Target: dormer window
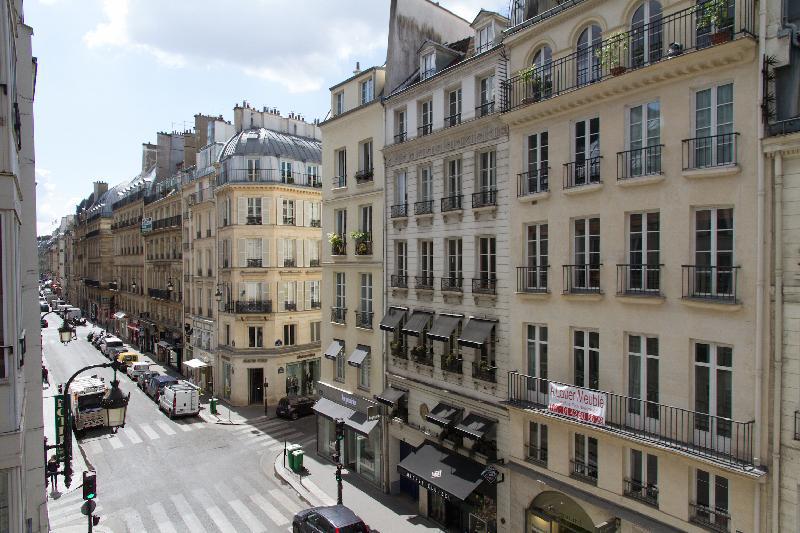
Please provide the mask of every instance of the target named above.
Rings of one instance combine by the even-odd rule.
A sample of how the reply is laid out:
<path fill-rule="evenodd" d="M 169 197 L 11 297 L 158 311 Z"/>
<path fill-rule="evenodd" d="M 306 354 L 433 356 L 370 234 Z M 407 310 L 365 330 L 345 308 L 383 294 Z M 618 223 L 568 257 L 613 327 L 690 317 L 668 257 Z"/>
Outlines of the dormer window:
<path fill-rule="evenodd" d="M 362 105 L 372 101 L 374 97 L 374 83 L 372 77 L 360 84 L 361 90 L 361 103 Z"/>
<path fill-rule="evenodd" d="M 433 51 L 422 56 L 421 74 L 420 76 L 421 80 L 426 79 L 434 75 L 436 71 L 435 62 L 435 54 Z"/>
<path fill-rule="evenodd" d="M 344 111 L 344 92 L 339 92 L 334 94 L 334 115 L 341 115 Z"/>
<path fill-rule="evenodd" d="M 494 25 L 491 23 L 477 31 L 476 42 L 476 54 L 479 54 L 488 50 L 494 45 Z"/>

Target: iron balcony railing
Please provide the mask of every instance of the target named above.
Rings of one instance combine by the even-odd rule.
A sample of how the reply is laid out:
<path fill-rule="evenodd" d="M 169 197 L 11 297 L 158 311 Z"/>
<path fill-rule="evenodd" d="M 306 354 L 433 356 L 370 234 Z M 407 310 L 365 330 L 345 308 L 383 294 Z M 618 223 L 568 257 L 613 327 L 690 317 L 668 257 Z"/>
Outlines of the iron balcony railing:
<path fill-rule="evenodd" d="M 338 324 L 346 324 L 346 320 L 347 308 L 335 307 L 331 307 L 331 322 Z"/>
<path fill-rule="evenodd" d="M 446 372 L 457 374 L 463 374 L 463 359 L 456 354 L 449 353 L 441 354 L 441 369 Z"/>
<path fill-rule="evenodd" d="M 497 205 L 497 189 L 491 189 L 489 190 L 485 190 L 473 193 L 472 196 L 472 207 L 477 208 L 493 206 Z"/>
<path fill-rule="evenodd" d="M 170 300 L 172 291 L 166 289 L 148 288 L 148 296 L 154 299 Z"/>
<path fill-rule="evenodd" d="M 639 501 L 654 507 L 658 507 L 658 487 L 654 484 L 625 478 L 623 492 L 625 496 Z"/>
<path fill-rule="evenodd" d="M 356 319 L 356 327 L 367 329 L 373 329 L 373 322 L 374 312 L 368 311 L 359 311 L 355 311 Z"/>
<path fill-rule="evenodd" d="M 545 467 L 547 467 L 548 453 L 548 449 L 532 444 L 526 443 L 525 446 L 526 458 L 525 456 L 526 461 Z"/>
<path fill-rule="evenodd" d="M 261 225 L 262 223 L 262 216 L 260 215 L 247 215 L 246 220 L 246 224 L 249 225 Z"/>
<path fill-rule="evenodd" d="M 478 118 L 486 116 L 494 113 L 495 109 L 495 101 L 493 100 L 488 102 L 483 103 L 475 108 L 475 114 Z"/>
<path fill-rule="evenodd" d="M 441 212 L 446 212 L 458 210 L 461 210 L 462 208 L 463 195 L 455 195 L 441 198 Z"/>
<path fill-rule="evenodd" d="M 686 139 L 682 140 L 683 170 L 697 170 L 738 164 L 737 149 L 738 132 L 729 133 Z"/>
<path fill-rule="evenodd" d="M 169 228 L 179 227 L 181 225 L 182 215 L 175 215 L 175 216 L 164 218 L 157 220 L 153 221 L 152 226 L 152 231 Z"/>
<path fill-rule="evenodd" d="M 425 70 L 420 73 L 420 80 L 424 80 L 429 78 L 436 74 L 437 71 L 436 68 L 431 68 L 426 70 Z"/>
<path fill-rule="evenodd" d="M 549 191 L 549 168 L 546 163 L 541 165 L 538 169 L 535 168 L 532 170 L 518 174 L 518 197 L 522 197 L 542 193 Z"/>
<path fill-rule="evenodd" d="M 727 303 L 738 303 L 737 291 L 739 266 L 682 265 L 683 273 L 683 298 L 699 300 L 706 300 Z"/>
<path fill-rule="evenodd" d="M 543 411 L 580 425 L 599 426 L 632 439 L 645 441 L 730 465 L 744 467 L 754 467 L 753 445 L 754 441 L 754 421 L 742 422 L 727 418 L 604 391 L 598 391 L 548 380 L 511 371 L 508 375 L 508 402 L 518 407 Z M 550 383 L 561 386 L 567 386 L 585 393 L 599 393 L 605 396 L 605 424 L 598 423 L 566 414 L 560 410 L 550 410 Z"/>
<path fill-rule="evenodd" d="M 691 514 L 690 521 L 706 529 L 721 533 L 726 533 L 730 531 L 730 527 L 731 517 L 727 509 L 712 507 L 700 504 L 694 502 L 690 502 Z"/>
<path fill-rule="evenodd" d="M 623 296 L 661 296 L 661 270 L 664 265 L 658 264 L 653 265 L 647 264 L 617 264 L 617 294 Z"/>
<path fill-rule="evenodd" d="M 411 355 L 414 361 L 415 362 L 422 365 L 427 366 L 433 367 L 434 365 L 433 351 L 431 347 L 423 346 L 420 345 L 412 347 L 411 351 Z"/>
<path fill-rule="evenodd" d="M 434 286 L 434 279 L 433 275 L 423 275 L 419 276 L 415 276 L 415 288 L 423 290 L 433 290 Z"/>
<path fill-rule="evenodd" d="M 360 170 L 355 173 L 355 178 L 357 183 L 360 184 L 369 182 L 373 181 L 374 171 L 372 167 L 367 169 Z"/>
<path fill-rule="evenodd" d="M 262 268 L 263 266 L 263 260 L 260 258 L 256 259 L 248 258 L 246 261 L 246 267 L 249 268 Z"/>
<path fill-rule="evenodd" d="M 320 309 L 321 307 L 321 301 L 319 300 L 311 300 L 310 303 L 310 308 L 313 309 Z"/>
<path fill-rule="evenodd" d="M 283 306 L 283 310 L 286 311 L 297 311 L 297 306 L 296 302 L 289 301 L 285 301 Z"/>
<path fill-rule="evenodd" d="M 355 255 L 364 256 L 373 255 L 373 241 L 369 238 L 355 239 Z"/>
<path fill-rule="evenodd" d="M 320 267 L 320 260 L 318 259 L 311 259 L 309 262 L 309 267 L 313 268 L 317 268 Z"/>
<path fill-rule="evenodd" d="M 472 278 L 472 292 L 478 294 L 482 294 L 495 295 L 497 287 L 497 277 L 481 277 L 479 278 Z"/>
<path fill-rule="evenodd" d="M 432 133 L 432 123 L 428 123 L 422 125 L 418 127 L 418 136 L 424 136 L 429 134 Z"/>
<path fill-rule="evenodd" d="M 394 274 L 390 276 L 390 286 L 394 288 L 408 288 L 408 275 L 394 275 Z"/>
<path fill-rule="evenodd" d="M 321 227 L 321 220 L 317 219 L 312 219 L 310 222 L 310 227 L 319 228 Z"/>
<path fill-rule="evenodd" d="M 723 44 L 732 39 L 748 36 L 754 37 L 756 28 L 755 0 L 723 0 L 722 11 L 725 15 L 721 24 L 713 28 L 704 23 L 707 10 L 713 7 L 703 7 L 703 3 L 663 16 L 652 17 L 648 23 L 635 25 L 627 31 L 616 34 L 603 41 L 579 49 L 563 57 L 524 70 L 502 83 L 503 113 L 544 100 L 559 96 L 623 73 L 628 70 L 640 69 L 682 54 Z M 600 61 L 601 56 L 608 56 L 619 61 Z"/>
<path fill-rule="evenodd" d="M 786 135 L 800 131 L 800 116 L 798 116 L 769 123 L 767 127 L 767 135 L 770 136 Z"/>
<path fill-rule="evenodd" d="M 620 152 L 617 153 L 617 179 L 621 181 L 644 176 L 658 175 L 662 173 L 662 167 L 661 158 L 664 145 L 658 144 Z"/>
<path fill-rule="evenodd" d="M 424 215 L 433 214 L 434 206 L 434 200 L 425 200 L 419 201 L 414 203 L 414 215 Z"/>
<path fill-rule="evenodd" d="M 394 135 L 394 142 L 397 144 L 401 143 L 406 141 L 406 134 L 405 130 Z"/>
<path fill-rule="evenodd" d="M 573 264 L 573 265 L 563 265 L 563 294 L 570 294 L 601 293 L 600 273 L 602 264 Z"/>
<path fill-rule="evenodd" d="M 299 172 L 293 172 L 289 173 L 280 169 L 231 169 L 223 166 L 220 174 L 219 185 L 227 183 L 275 183 L 316 188 L 321 188 L 321 182 L 318 176 L 314 174 L 307 174 Z"/>
<path fill-rule="evenodd" d="M 285 258 L 283 262 L 283 267 L 286 268 L 295 268 L 296 266 L 296 260 L 291 258 Z"/>
<path fill-rule="evenodd" d="M 271 300 L 257 300 L 241 300 L 227 303 L 224 308 L 225 312 L 240 314 L 258 314 L 271 313 L 273 312 Z"/>
<path fill-rule="evenodd" d="M 480 362 L 472 362 L 472 378 L 491 383 L 496 383 L 496 374 L 497 368 L 493 365 L 492 365 L 482 361 Z"/>
<path fill-rule="evenodd" d="M 517 267 L 517 292 L 524 293 L 544 293 L 548 292 L 548 279 L 549 265 L 540 265 L 542 266 L 521 267 Z"/>
<path fill-rule="evenodd" d="M 602 183 L 601 174 L 601 162 L 602 156 L 597 156 L 585 159 L 582 159 L 564 164 L 563 189 L 570 189 L 583 186 Z"/>
<path fill-rule="evenodd" d="M 571 467 L 570 472 L 570 477 L 583 481 L 590 484 L 596 485 L 598 476 L 598 468 L 596 464 L 587 463 L 582 460 L 576 459 L 571 459 L 570 462 Z"/>
<path fill-rule="evenodd" d="M 461 123 L 461 113 L 458 113 L 445 117 L 444 122 L 446 128 L 451 127 L 457 125 Z"/>
<path fill-rule="evenodd" d="M 391 218 L 402 218 L 408 216 L 408 204 L 399 204 L 391 206 L 390 210 L 390 214 Z"/>
<path fill-rule="evenodd" d="M 399 343 L 396 341 L 390 341 L 390 352 L 392 356 L 401 359 L 408 360 L 408 355 L 407 347 L 404 343 Z"/>
<path fill-rule="evenodd" d="M 441 277 L 441 290 L 447 292 L 463 292 L 463 277 Z"/>
<path fill-rule="evenodd" d="M 284 216 L 283 219 L 283 225 L 295 225 L 295 219 L 294 217 Z"/>
<path fill-rule="evenodd" d="M 343 176 L 337 176 L 333 178 L 333 187 L 334 189 L 339 188 L 343 188 L 347 186 L 347 179 L 346 175 L 341 175 Z"/>
<path fill-rule="evenodd" d="M 331 255 L 336 256 L 341 256 L 346 255 L 347 251 L 346 250 L 346 241 L 344 235 L 338 235 L 339 239 L 332 242 L 330 242 L 331 248 Z"/>

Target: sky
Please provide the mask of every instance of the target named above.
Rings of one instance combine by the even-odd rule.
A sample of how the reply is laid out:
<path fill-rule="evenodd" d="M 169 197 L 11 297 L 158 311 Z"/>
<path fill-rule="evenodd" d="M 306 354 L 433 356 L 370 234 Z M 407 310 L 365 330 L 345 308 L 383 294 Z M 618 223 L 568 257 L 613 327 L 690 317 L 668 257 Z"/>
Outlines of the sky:
<path fill-rule="evenodd" d="M 75 205 L 92 191 L 92 182 L 100 180 L 115 184 L 139 174 L 142 142 L 155 142 L 157 132 L 192 129 L 194 114 L 222 115 L 232 121 L 232 106 L 245 100 L 257 107 L 277 107 L 284 116 L 293 111 L 309 119 L 324 118 L 330 105 L 329 87 L 351 76 L 357 60 L 362 68 L 385 63 L 390 0 L 99 0 L 25 0 L 25 22 L 34 28 L 33 53 L 38 59 L 38 73 L 34 106 L 37 192 L 37 234 L 50 234 L 63 216 L 74 212 Z M 471 21 L 481 7 L 505 13 L 508 0 L 441 0 L 440 5 Z"/>

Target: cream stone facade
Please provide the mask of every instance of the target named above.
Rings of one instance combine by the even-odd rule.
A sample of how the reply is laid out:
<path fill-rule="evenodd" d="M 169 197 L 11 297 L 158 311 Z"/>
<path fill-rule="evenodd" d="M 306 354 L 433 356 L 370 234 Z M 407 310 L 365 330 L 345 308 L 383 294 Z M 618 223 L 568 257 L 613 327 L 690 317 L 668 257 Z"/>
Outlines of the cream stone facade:
<path fill-rule="evenodd" d="M 325 238 L 322 255 L 322 297 L 323 301 L 322 338 L 323 356 L 320 381 L 336 394 L 322 395 L 328 400 L 343 406 L 344 398 L 358 397 L 362 406 L 377 408 L 374 396 L 384 391 L 384 359 L 382 355 L 382 334 L 378 324 L 384 305 L 384 168 L 382 152 L 384 141 L 382 96 L 384 91 L 385 67 L 373 67 L 363 71 L 357 70 L 352 77 L 331 87 L 331 118 L 320 125 L 323 136 L 322 159 L 323 190 L 322 225 Z M 385 427 L 376 423 L 367 433 L 360 426 L 348 429 L 345 434 L 343 463 L 353 472 L 379 487 L 387 487 L 383 450 Z M 318 435 L 317 452 L 327 458 L 331 457 L 334 428 L 331 413 L 317 412 Z"/>

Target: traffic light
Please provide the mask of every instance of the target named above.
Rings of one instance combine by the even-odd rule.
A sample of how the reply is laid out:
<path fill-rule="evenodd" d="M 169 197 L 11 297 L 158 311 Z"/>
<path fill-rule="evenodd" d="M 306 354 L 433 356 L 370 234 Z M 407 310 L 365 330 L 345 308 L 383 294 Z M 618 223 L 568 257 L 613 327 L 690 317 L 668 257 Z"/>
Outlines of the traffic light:
<path fill-rule="evenodd" d="M 335 476 L 335 478 L 337 482 L 341 482 L 342 480 L 342 476 L 340 471 L 338 470 L 337 469 Z"/>
<path fill-rule="evenodd" d="M 83 476 L 83 500 L 91 500 L 95 499 L 97 492 L 96 473 L 92 471 L 84 471 Z"/>
<path fill-rule="evenodd" d="M 344 440 L 344 431 L 345 425 L 343 420 L 341 419 L 337 419 L 336 421 L 335 436 L 337 441 L 340 441 Z"/>
<path fill-rule="evenodd" d="M 335 452 L 334 451 L 331 455 L 331 460 L 335 463 L 339 463 L 340 459 L 340 454 Z"/>

